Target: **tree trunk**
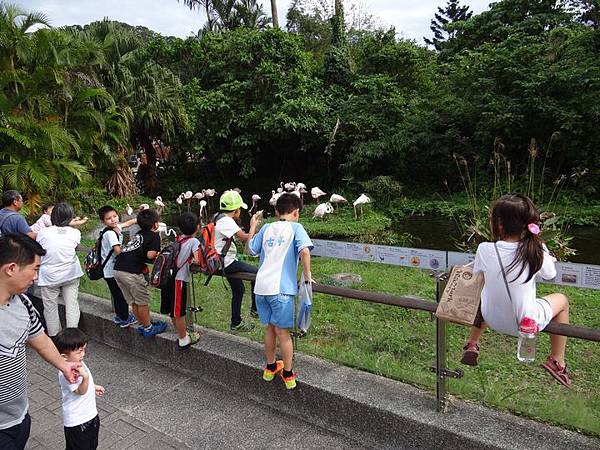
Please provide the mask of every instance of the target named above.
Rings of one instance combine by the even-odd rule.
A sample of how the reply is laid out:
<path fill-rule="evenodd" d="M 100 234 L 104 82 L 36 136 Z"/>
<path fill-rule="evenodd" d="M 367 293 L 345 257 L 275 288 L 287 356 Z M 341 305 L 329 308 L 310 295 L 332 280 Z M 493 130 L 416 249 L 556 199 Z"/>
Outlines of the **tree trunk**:
<path fill-rule="evenodd" d="M 335 0 L 335 14 L 336 16 L 340 14 L 342 10 L 342 0 Z"/>
<path fill-rule="evenodd" d="M 278 14 L 277 7 L 277 0 L 271 0 L 272 18 L 273 29 L 274 28 L 279 28 Z"/>

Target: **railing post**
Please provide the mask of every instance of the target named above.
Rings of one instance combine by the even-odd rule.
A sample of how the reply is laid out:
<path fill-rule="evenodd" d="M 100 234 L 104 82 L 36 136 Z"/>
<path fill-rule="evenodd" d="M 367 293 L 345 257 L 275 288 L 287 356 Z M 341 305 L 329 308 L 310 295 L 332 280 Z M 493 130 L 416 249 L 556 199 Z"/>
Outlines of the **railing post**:
<path fill-rule="evenodd" d="M 437 412 L 446 412 L 448 405 L 448 378 L 460 378 L 464 375 L 461 369 L 451 370 L 447 368 L 447 348 L 446 321 L 440 319 L 436 317 L 436 362 L 435 367 L 436 381 Z M 434 275 L 436 282 L 436 302 L 439 303 L 448 280 L 448 273 L 438 273 Z"/>
<path fill-rule="evenodd" d="M 436 317 L 436 365 L 435 369 L 436 377 L 436 386 L 437 412 L 446 412 L 448 399 L 446 370 L 447 358 L 447 349 L 446 322 Z M 439 302 L 446 283 L 446 277 L 442 274 L 436 277 L 436 302 Z"/>

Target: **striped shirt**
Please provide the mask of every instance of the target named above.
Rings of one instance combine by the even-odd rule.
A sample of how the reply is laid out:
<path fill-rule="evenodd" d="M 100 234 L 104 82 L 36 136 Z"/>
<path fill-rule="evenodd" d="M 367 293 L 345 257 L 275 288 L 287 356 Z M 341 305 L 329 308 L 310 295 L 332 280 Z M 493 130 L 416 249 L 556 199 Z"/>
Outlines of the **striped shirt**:
<path fill-rule="evenodd" d="M 26 354 L 25 344 L 29 338 L 37 336 L 44 332 L 36 310 L 28 298 L 24 295 L 14 295 L 10 300 L 8 304 L 0 306 L 0 429 L 7 429 L 22 422 L 28 410 Z"/>

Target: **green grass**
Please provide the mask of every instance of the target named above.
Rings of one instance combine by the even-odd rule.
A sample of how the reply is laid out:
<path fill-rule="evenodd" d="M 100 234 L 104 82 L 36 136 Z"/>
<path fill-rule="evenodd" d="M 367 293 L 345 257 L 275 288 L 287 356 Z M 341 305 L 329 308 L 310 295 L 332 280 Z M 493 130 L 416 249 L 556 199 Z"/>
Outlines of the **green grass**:
<path fill-rule="evenodd" d="M 460 398 L 594 435 L 600 435 L 600 373 L 600 349 L 598 343 L 572 339 L 568 341 L 567 356 L 574 384 L 570 391 L 562 387 L 536 365 L 529 366 L 519 363 L 516 358 L 516 339 L 488 331 L 482 337 L 480 365 L 474 368 L 462 366 L 465 374 L 462 379 L 450 381 L 450 392 Z M 390 306 L 378 305 L 315 293 L 312 325 L 308 336 L 299 341 L 299 351 L 398 380 L 433 391 L 436 377 L 428 368 L 433 364 L 435 355 L 435 326 L 429 314 Z M 394 294 L 410 295 L 434 300 L 434 282 L 425 271 L 408 268 L 314 257 L 313 274 L 318 281 L 326 283 L 330 275 L 341 272 L 353 272 L 361 275 L 364 281 L 354 288 Z M 215 277 L 207 288 L 203 287 L 198 276 L 195 285 L 196 298 L 205 311 L 198 314 L 198 322 L 205 327 L 228 332 L 230 313 L 230 291 L 225 291 L 221 277 Z M 572 323 L 592 327 L 600 327 L 600 314 L 597 291 L 543 285 L 539 288 L 542 294 L 560 290 L 571 298 Z M 449 325 L 449 368 L 458 368 L 462 349 L 468 333 L 467 327 Z M 83 277 L 80 290 L 108 298 L 108 290 L 104 282 L 92 282 Z M 549 337 L 542 332 L 538 345 L 538 362 L 549 353 Z M 153 288 L 151 308 L 157 311 L 159 304 L 159 291 Z M 263 329 L 259 327 L 246 337 L 258 341 L 262 341 Z M 243 316 L 248 314 L 249 297 L 246 293 Z"/>
<path fill-rule="evenodd" d="M 346 240 L 367 243 L 403 246 L 411 245 L 412 237 L 407 234 L 396 233 L 391 230 L 392 220 L 381 212 L 373 209 L 371 205 L 365 205 L 363 209 L 364 215 L 358 219 L 354 219 L 354 211 L 351 204 L 344 204 L 337 206 L 334 212 L 322 218 L 313 218 L 313 214 L 316 204 L 309 204 L 302 210 L 302 224 L 312 238 Z"/>

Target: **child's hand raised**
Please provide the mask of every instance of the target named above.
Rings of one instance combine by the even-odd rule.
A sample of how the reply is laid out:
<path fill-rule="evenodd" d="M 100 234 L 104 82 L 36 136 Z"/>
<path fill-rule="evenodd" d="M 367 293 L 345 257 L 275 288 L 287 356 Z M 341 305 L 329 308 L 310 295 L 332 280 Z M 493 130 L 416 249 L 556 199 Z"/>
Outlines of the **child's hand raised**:
<path fill-rule="evenodd" d="M 85 224 L 88 220 L 88 218 L 87 217 L 81 218 L 79 216 L 74 218 L 73 218 L 69 224 L 71 226 L 77 226 Z"/>

